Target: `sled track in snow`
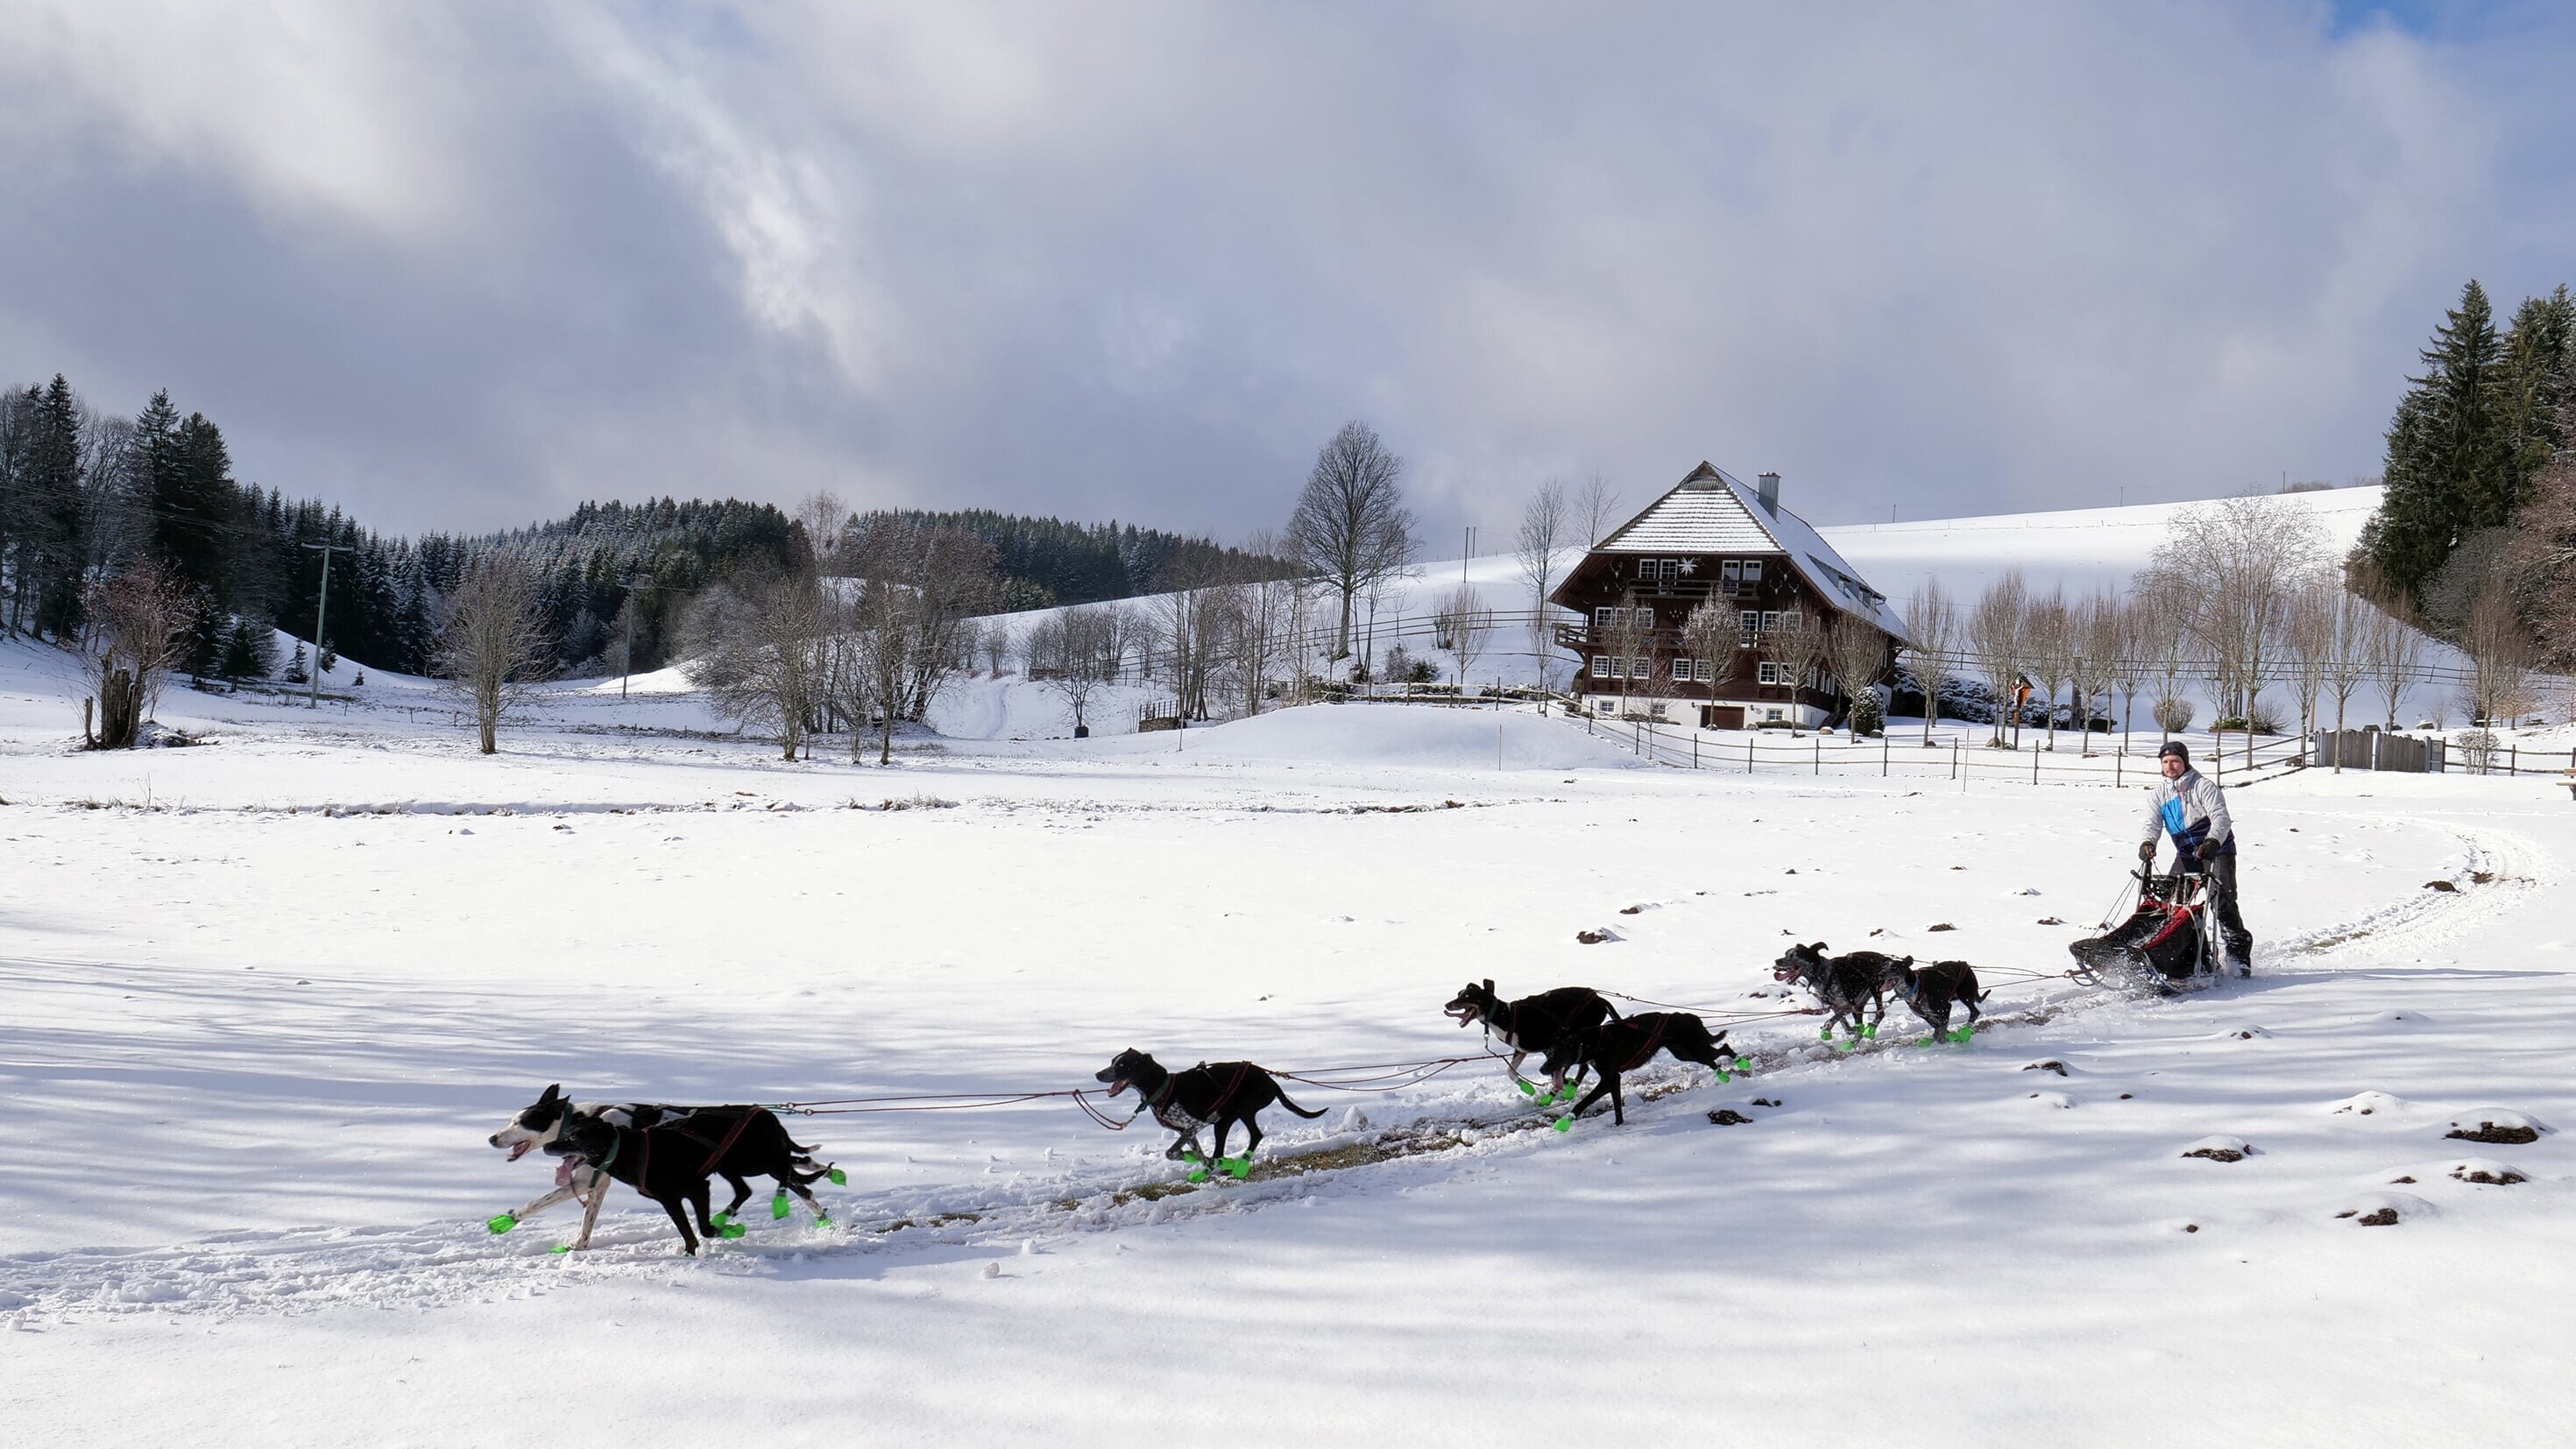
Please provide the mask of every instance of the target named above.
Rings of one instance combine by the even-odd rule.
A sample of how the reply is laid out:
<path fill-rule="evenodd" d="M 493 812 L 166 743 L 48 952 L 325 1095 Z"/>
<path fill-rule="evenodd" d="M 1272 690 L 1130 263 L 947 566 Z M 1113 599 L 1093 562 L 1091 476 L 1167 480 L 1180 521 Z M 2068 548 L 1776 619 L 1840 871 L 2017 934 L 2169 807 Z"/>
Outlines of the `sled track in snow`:
<path fill-rule="evenodd" d="M 0 1319 L 21 1327 L 103 1316 L 302 1313 L 349 1307 L 410 1309 L 539 1295 L 555 1287 L 603 1281 L 664 1281 L 681 1272 L 753 1278 L 825 1273 L 866 1256 L 913 1257 L 931 1249 L 986 1257 L 1038 1240 L 1374 1191 L 1387 1173 L 1445 1173 L 1470 1160 L 1536 1150 L 1554 1113 L 1515 1099 L 1500 1111 L 1425 1110 L 1380 1098 L 1388 1116 L 1413 1115 L 1380 1127 L 1346 1116 L 1344 1128 L 1260 1162 L 1247 1182 L 1185 1183 L 1174 1169 L 1112 1165 L 994 1190 L 959 1184 L 945 1192 L 907 1188 L 841 1197 L 830 1204 L 847 1227 L 820 1230 L 799 1213 L 790 1226 L 753 1222 L 755 1236 L 723 1244 L 693 1263 L 675 1256 L 668 1224 L 658 1212 L 632 1211 L 603 1218 L 590 1252 L 559 1255 L 549 1251 L 572 1218 L 543 1219 L 503 1239 L 468 1221 L 384 1227 L 241 1230 L 160 1249 L 77 1249 L 0 1257 Z M 2257 969 L 2295 978 L 2302 963 L 2350 952 L 2404 950 L 2537 900 L 2552 862 L 2530 841 L 2507 831 L 2448 828 L 2466 853 L 2448 891 L 2422 889 L 2359 918 L 2262 948 Z M 1746 1042 L 1759 1073 L 1749 1091 L 1783 1068 L 1878 1056 L 1911 1039 L 1912 1030 L 1848 1050 L 1771 1035 Z M 1987 1013 L 1987 1029 L 2036 1024 L 2134 998 L 2111 988 L 2041 983 L 2037 999 Z M 1627 1076 L 1641 1127 L 1709 1104 L 1663 1107 L 1660 1100 L 1710 1085 L 1701 1068 L 1666 1067 Z"/>

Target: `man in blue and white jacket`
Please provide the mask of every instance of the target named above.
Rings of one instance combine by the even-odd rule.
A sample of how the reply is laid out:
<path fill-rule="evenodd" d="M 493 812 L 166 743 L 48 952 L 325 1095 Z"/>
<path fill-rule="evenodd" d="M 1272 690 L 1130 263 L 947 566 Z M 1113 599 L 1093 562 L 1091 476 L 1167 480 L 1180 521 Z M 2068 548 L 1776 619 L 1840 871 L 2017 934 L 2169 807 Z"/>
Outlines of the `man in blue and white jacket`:
<path fill-rule="evenodd" d="M 2237 879 L 2237 844 L 2221 788 L 2192 768 L 2186 745 L 2170 740 L 2158 750 L 2163 781 L 2152 791 L 2140 859 L 2151 864 L 2155 858 L 2159 833 L 2171 836 L 2180 860 L 2195 861 L 2208 880 L 2211 906 L 2218 922 L 2226 963 L 2238 976 L 2249 976 L 2253 941 L 2239 911 Z"/>

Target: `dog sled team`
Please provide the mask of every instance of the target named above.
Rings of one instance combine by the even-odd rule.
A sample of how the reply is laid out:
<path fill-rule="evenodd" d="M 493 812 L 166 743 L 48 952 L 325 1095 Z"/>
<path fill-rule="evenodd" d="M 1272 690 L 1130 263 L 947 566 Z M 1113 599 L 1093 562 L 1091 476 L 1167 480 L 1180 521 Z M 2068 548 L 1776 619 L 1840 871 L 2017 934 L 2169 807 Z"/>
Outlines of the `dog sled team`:
<path fill-rule="evenodd" d="M 552 1085 L 488 1139 L 514 1161 L 535 1148 L 559 1160 L 552 1191 L 487 1223 L 496 1235 L 566 1200 L 585 1204 L 578 1237 L 557 1252 L 586 1248 L 611 1183 L 625 1183 L 666 1209 L 688 1255 L 703 1242 L 744 1235 L 736 1215 L 751 1195 L 750 1177 L 773 1179 L 772 1216 L 787 1217 L 792 1194 L 826 1227 L 832 1222 L 809 1188 L 817 1180 L 845 1183 L 845 1174 L 796 1141 L 770 1109 L 755 1105 L 574 1104 Z M 2235 832 L 2219 787 L 2192 768 L 2185 745 L 2163 745 L 2139 855 L 2137 909 L 2119 928 L 2069 947 L 2083 971 L 2176 989 L 2227 970 L 2249 976 L 2253 941 L 2238 907 Z M 1509 1053 L 1506 1070 L 1522 1091 L 1552 1105 L 1593 1084 L 1557 1123 L 1560 1131 L 1607 1095 L 1615 1124 L 1624 1124 L 1623 1078 L 1663 1054 L 1726 1074 L 1746 1064 L 1695 1013 L 1660 1009 L 1623 1017 L 1600 991 L 1576 985 L 1505 1001 L 1490 979 L 1462 986 L 1443 1011 L 1460 1026 L 1480 1026 Z M 1274 1103 L 1307 1120 L 1323 1115 L 1290 1099 L 1271 1072 L 1249 1061 L 1203 1063 L 1177 1073 L 1130 1047 L 1095 1075 L 1113 1099 L 1135 1090 L 1137 1107 L 1176 1135 L 1164 1156 L 1189 1163 L 1193 1182 L 1216 1172 L 1243 1179 L 1264 1136 L 1258 1114 Z M 1875 1037 L 1891 997 L 1906 1004 L 1937 1040 L 1970 1041 L 1987 995 L 1968 961 L 1932 962 L 1864 950 L 1829 956 L 1826 942 L 1795 944 L 1774 963 L 1773 980 L 1809 990 L 1828 1015 L 1822 1038 L 1842 1029 L 1850 1042 Z M 2175 844 L 2174 869 L 2160 876 L 2152 870 L 2161 836 Z M 710 1213 L 715 1177 L 734 1190 L 724 1210 Z M 1539 1056 L 1546 1086 L 1521 1078 L 1521 1066 Z M 1240 1157 L 1225 1152 L 1237 1125 L 1246 1136 Z M 1961 1007 L 1967 1018 L 1954 1035 L 1950 1024 Z M 1213 1131 L 1210 1150 L 1199 1147 L 1202 1129 Z"/>

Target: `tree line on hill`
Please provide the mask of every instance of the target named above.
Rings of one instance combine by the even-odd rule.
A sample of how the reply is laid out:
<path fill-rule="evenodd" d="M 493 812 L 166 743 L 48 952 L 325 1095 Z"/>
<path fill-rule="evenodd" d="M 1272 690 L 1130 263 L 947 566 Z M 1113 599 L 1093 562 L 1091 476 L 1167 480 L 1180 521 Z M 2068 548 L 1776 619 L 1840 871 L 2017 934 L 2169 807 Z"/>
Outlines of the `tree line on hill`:
<path fill-rule="evenodd" d="M 800 524 L 770 504 L 671 499 L 583 504 L 561 519 L 478 535 L 389 536 L 316 499 L 292 499 L 237 478 L 222 428 L 200 411 L 182 415 L 165 390 L 131 418 L 92 407 L 59 374 L 49 382 L 0 392 L 0 630 L 74 647 L 97 644 L 105 680 L 121 666 L 155 680 L 166 669 L 229 681 L 278 678 L 272 629 L 311 639 L 327 578 L 316 664 L 328 668 L 338 656 L 405 673 L 436 673 L 463 592 L 484 560 L 506 555 L 534 597 L 528 618 L 542 646 L 521 651 L 520 674 L 653 670 L 669 662 L 692 604 L 712 586 L 743 572 L 766 576 L 834 557 L 846 540 L 827 539 L 821 549 Z M 1243 552 L 1201 538 L 1111 522 L 1094 526 L 987 511 L 890 513 L 845 519 L 837 527 L 863 533 L 881 523 L 943 539 L 972 539 L 993 608 L 1101 601 L 1256 566 Z M 158 640 L 151 659 L 103 665 L 117 651 L 101 641 Z M 304 648 L 297 646 L 287 677 L 303 682 Z"/>

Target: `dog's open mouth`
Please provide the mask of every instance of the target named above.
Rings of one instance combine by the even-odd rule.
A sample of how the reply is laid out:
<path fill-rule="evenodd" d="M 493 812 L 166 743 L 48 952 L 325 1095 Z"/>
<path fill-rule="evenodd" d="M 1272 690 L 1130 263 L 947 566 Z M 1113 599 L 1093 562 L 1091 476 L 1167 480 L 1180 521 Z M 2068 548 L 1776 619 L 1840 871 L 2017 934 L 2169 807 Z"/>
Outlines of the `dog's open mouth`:
<path fill-rule="evenodd" d="M 506 1161 L 514 1162 L 527 1153 L 536 1144 L 531 1140 L 522 1140 L 511 1147 Z"/>
<path fill-rule="evenodd" d="M 1131 1084 L 1129 1079 L 1119 1078 L 1109 1086 L 1107 1095 L 1113 1098 L 1124 1093 Z"/>
<path fill-rule="evenodd" d="M 1477 1014 L 1473 1008 L 1461 1007 L 1444 1008 L 1444 1013 L 1463 1027 L 1477 1020 Z"/>
<path fill-rule="evenodd" d="M 572 1186 L 575 1172 L 586 1165 L 585 1160 L 578 1153 L 560 1158 L 555 1177 L 555 1185 L 560 1188 Z"/>

